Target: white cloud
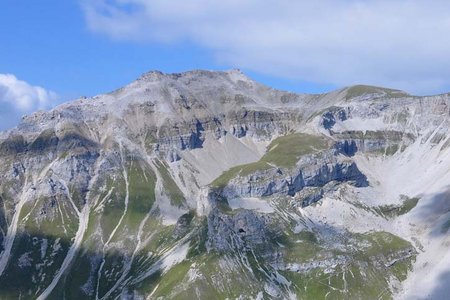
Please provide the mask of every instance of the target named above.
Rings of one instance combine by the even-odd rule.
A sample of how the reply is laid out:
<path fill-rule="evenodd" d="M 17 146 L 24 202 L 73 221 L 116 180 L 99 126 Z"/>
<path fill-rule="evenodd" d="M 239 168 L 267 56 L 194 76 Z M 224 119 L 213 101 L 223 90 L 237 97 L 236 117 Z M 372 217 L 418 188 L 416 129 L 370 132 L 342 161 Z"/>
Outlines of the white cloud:
<path fill-rule="evenodd" d="M 18 120 L 22 115 L 27 114 L 40 109 L 47 109 L 54 105 L 58 97 L 55 93 L 38 86 L 34 86 L 24 81 L 17 79 L 13 74 L 0 74 L 0 129 L 5 129 L 16 124 Z"/>
<path fill-rule="evenodd" d="M 439 1 L 400 0 L 394 1 L 357 0 L 338 1 L 334 0 L 312 1 L 278 0 L 224 0 L 220 1 L 200 0 L 93 0 L 82 2 L 88 24 L 93 31 L 104 33 L 116 39 L 137 41 L 176 42 L 190 41 L 213 51 L 220 62 L 271 75 L 342 86 L 357 83 L 366 83 L 397 87 L 419 93 L 436 92 L 450 86 L 450 1 Z"/>

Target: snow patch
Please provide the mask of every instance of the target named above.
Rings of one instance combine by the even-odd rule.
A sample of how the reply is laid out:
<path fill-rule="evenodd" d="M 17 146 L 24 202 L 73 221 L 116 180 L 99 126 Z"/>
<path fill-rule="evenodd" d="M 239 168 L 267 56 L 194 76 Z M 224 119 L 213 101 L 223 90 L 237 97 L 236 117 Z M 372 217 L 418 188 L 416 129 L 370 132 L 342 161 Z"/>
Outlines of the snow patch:
<path fill-rule="evenodd" d="M 168 255 L 164 257 L 161 264 L 161 268 L 163 271 L 163 273 L 166 273 L 170 268 L 179 263 L 183 261 L 186 257 L 189 250 L 189 243 L 186 243 L 182 245 L 173 249 Z"/>
<path fill-rule="evenodd" d="M 182 159 L 199 171 L 195 175 L 201 187 L 210 183 L 223 172 L 235 166 L 258 161 L 264 153 L 267 145 L 269 141 L 258 141 L 249 137 L 239 138 L 229 134 L 217 140 L 212 134 L 207 133 L 202 148 L 181 152 Z M 183 171 L 187 174 L 192 174 L 192 170 L 188 170 Z"/>
<path fill-rule="evenodd" d="M 273 213 L 274 211 L 273 207 L 266 201 L 264 200 L 259 199 L 259 198 L 250 197 L 248 198 L 232 198 L 228 199 L 228 203 L 229 205 L 233 210 L 242 208 L 244 209 L 255 210 L 264 213 Z"/>
<path fill-rule="evenodd" d="M 376 118 L 372 119 L 366 118 L 365 119 L 357 117 L 353 117 L 344 121 L 336 123 L 333 128 L 334 131 L 373 131 L 386 130 L 389 124 L 384 123 L 382 118 Z"/>
<path fill-rule="evenodd" d="M 187 274 L 190 282 L 196 281 L 198 279 L 202 279 L 203 277 L 203 276 L 200 272 L 198 268 L 196 268 L 196 264 L 194 263 L 189 270 Z"/>

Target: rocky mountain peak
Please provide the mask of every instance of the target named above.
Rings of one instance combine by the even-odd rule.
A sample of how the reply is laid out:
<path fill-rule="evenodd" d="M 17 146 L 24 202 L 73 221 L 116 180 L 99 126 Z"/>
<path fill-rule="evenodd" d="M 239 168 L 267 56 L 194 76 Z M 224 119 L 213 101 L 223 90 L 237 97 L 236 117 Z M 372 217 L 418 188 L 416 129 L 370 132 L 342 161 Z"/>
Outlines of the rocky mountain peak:
<path fill-rule="evenodd" d="M 298 94 L 276 90 L 255 82 L 237 70 L 221 72 L 197 70 L 171 74 L 153 71 L 124 87 L 110 93 L 63 104 L 48 112 L 38 112 L 26 117 L 18 127 L 0 135 L 0 298 L 133 299 L 211 298 L 268 299 L 304 298 L 367 299 L 398 297 L 412 298 L 432 288 L 421 283 L 426 276 L 437 278 L 447 267 L 449 217 L 448 190 L 450 158 L 450 100 L 449 96 L 416 97 L 397 90 L 360 85 L 318 95 Z"/>

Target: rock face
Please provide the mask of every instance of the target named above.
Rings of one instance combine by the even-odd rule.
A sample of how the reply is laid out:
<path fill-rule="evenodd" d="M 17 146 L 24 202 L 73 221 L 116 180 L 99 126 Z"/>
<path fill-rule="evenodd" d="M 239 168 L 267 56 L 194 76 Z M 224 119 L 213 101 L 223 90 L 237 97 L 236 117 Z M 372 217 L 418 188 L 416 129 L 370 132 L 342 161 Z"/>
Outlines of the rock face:
<path fill-rule="evenodd" d="M 0 299 L 150 299 L 299 298 L 368 299 L 384 297 L 419 297 L 422 290 L 415 289 L 421 274 L 432 274 L 437 278 L 446 270 L 436 268 L 441 262 L 437 257 L 448 250 L 446 239 L 448 204 L 443 200 L 450 175 L 449 96 L 415 97 L 400 91 L 374 87 L 358 86 L 318 95 L 295 94 L 272 89 L 253 81 L 237 70 L 225 72 L 194 71 L 177 74 L 150 72 L 128 85 L 111 93 L 63 104 L 48 112 L 38 112 L 25 117 L 18 127 L 0 134 Z"/>
<path fill-rule="evenodd" d="M 228 197 L 266 197 L 278 194 L 293 196 L 306 187 L 321 187 L 332 181 L 345 182 L 352 182 L 355 186 L 362 187 L 368 185 L 367 178 L 360 171 L 355 163 L 342 158 L 338 159 L 333 150 L 331 153 L 324 153 L 323 155 L 305 156 L 300 159 L 294 169 L 282 171 L 278 168 L 260 171 L 244 176 L 238 176 L 228 183 L 224 190 L 224 194 Z"/>

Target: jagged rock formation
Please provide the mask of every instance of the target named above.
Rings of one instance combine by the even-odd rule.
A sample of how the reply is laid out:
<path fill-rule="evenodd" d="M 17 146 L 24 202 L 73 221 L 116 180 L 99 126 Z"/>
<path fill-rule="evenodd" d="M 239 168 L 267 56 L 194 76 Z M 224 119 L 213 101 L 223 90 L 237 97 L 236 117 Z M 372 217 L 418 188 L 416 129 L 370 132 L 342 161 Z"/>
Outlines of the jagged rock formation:
<path fill-rule="evenodd" d="M 63 104 L 48 112 L 38 112 L 25 118 L 18 127 L 0 134 L 0 298 L 5 299 L 195 299 L 286 299 L 364 299 L 433 296 L 435 286 L 422 284 L 420 275 L 437 280 L 446 271 L 438 254 L 447 252 L 448 205 L 446 199 L 450 160 L 449 111 L 450 95 L 418 97 L 395 90 L 359 85 L 320 95 L 301 95 L 275 90 L 253 81 L 237 70 L 226 72 L 195 71 L 178 74 L 149 73 L 125 87 L 108 94 Z"/>

